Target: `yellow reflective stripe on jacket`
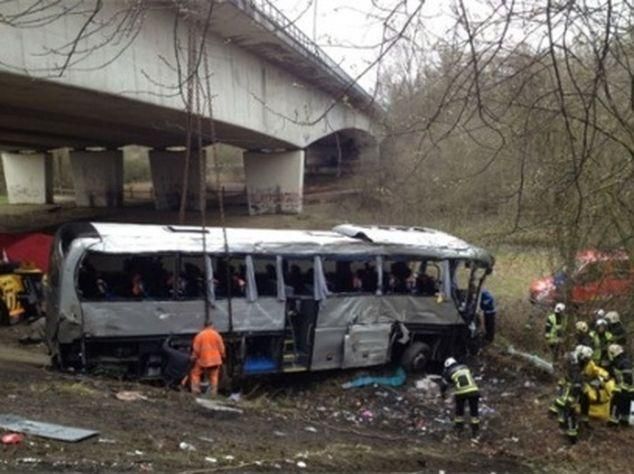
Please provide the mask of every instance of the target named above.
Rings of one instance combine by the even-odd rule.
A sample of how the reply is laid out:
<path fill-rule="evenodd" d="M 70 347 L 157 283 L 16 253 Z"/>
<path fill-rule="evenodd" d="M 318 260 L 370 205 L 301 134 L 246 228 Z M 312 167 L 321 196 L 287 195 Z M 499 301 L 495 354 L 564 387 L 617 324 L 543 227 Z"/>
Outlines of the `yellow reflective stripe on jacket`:
<path fill-rule="evenodd" d="M 561 339 L 561 336 L 563 328 L 563 317 L 559 325 L 557 322 L 557 315 L 554 313 L 550 313 L 547 318 L 547 321 L 550 326 L 550 330 L 546 334 L 545 336 L 548 341 L 557 342 Z"/>
<path fill-rule="evenodd" d="M 599 362 L 603 354 L 602 353 L 607 350 L 607 347 L 611 344 L 613 339 L 612 335 L 608 330 L 604 334 L 604 339 L 602 340 L 598 332 L 594 331 L 590 333 L 593 343 L 593 360 Z"/>
<path fill-rule="evenodd" d="M 453 382 L 455 387 L 455 394 L 459 395 L 471 393 L 478 391 L 478 388 L 469 369 L 467 368 L 460 368 L 454 372 L 451 376 Z"/>

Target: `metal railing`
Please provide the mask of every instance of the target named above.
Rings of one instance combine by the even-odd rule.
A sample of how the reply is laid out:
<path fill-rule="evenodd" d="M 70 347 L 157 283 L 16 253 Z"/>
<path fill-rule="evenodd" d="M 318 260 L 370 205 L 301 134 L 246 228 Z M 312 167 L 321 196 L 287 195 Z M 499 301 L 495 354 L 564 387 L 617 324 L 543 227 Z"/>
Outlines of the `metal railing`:
<path fill-rule="evenodd" d="M 280 10 L 275 6 L 271 0 L 230 0 L 228 1 L 245 12 L 246 7 L 266 18 L 273 26 L 275 30 L 283 33 L 295 43 L 302 47 L 302 49 L 328 69 L 335 73 L 339 80 L 343 82 L 346 87 L 351 87 L 357 93 L 362 95 L 367 100 L 373 100 L 372 96 L 360 86 L 356 82 L 351 76 L 342 69 L 340 65 L 336 62 L 327 54 L 299 28 Z"/>

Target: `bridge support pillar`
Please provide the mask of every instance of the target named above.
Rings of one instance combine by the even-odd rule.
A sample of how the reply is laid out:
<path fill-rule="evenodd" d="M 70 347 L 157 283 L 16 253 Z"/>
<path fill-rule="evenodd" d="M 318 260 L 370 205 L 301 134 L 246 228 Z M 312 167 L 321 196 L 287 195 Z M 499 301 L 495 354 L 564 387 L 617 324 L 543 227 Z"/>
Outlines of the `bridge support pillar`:
<path fill-rule="evenodd" d="M 123 155 L 121 151 L 100 151 L 96 152 L 86 151 L 72 151 L 70 155 L 71 166 L 75 191 L 75 197 L 76 205 L 80 207 L 121 207 L 123 203 Z"/>
<path fill-rule="evenodd" d="M 153 185 L 155 206 L 157 210 L 175 210 L 179 208 L 183 186 L 186 152 L 160 151 L 149 151 L 149 158 Z M 194 210 L 200 210 L 200 162 L 197 150 L 191 151 L 188 173 L 187 209 Z"/>
<path fill-rule="evenodd" d="M 8 202 L 11 204 L 44 204 L 53 202 L 53 176 L 52 159 L 44 154 L 24 154 L 2 153 L 2 161 L 8 196 Z"/>
<path fill-rule="evenodd" d="M 305 150 L 295 150 L 275 153 L 248 152 L 244 153 L 244 162 L 249 214 L 254 215 L 258 214 L 291 213 L 298 213 L 302 212 L 303 194 Z"/>

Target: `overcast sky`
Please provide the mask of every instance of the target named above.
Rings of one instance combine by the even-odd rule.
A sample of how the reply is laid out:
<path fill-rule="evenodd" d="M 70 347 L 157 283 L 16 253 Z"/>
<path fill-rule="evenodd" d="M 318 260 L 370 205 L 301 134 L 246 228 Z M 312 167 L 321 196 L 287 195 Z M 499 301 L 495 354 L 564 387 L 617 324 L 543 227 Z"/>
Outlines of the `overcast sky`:
<path fill-rule="evenodd" d="M 325 50 L 327 54 L 345 69 L 354 78 L 376 60 L 380 53 L 380 46 L 383 41 L 384 29 L 383 21 L 397 4 L 399 8 L 393 18 L 392 25 L 395 29 L 391 34 L 400 29 L 404 22 L 419 5 L 419 0 L 274 0 L 274 4 L 283 11 L 290 20 L 297 19 L 296 23 L 311 39 L 316 32 L 316 42 Z M 426 0 L 418 18 L 424 26 L 427 41 L 431 44 L 438 38 L 443 37 L 454 23 L 449 11 L 452 2 L 448 0 Z M 376 69 L 365 74 L 359 81 L 368 91 L 374 88 L 376 77 Z M 477 0 L 470 0 L 469 7 L 477 5 Z"/>
<path fill-rule="evenodd" d="M 384 29 L 382 21 L 387 15 L 386 11 L 401 3 L 397 0 L 275 0 L 275 5 L 279 8 L 292 20 L 298 19 L 296 24 L 312 39 L 316 24 L 316 42 L 353 77 L 360 73 L 378 57 Z M 433 1 L 424 6 L 423 15 L 439 34 L 448 23 L 440 7 L 444 2 Z M 418 5 L 418 1 L 409 1 L 395 18 L 395 26 L 401 25 L 407 15 Z M 367 89 L 373 89 L 377 71 L 369 71 L 359 82 Z"/>

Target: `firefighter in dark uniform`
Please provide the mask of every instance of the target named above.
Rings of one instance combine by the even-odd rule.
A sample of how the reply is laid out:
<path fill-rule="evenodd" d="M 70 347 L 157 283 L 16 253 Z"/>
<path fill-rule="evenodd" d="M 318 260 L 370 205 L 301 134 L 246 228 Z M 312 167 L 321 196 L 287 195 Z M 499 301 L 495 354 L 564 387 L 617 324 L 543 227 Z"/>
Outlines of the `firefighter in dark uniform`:
<path fill-rule="evenodd" d="M 611 363 L 609 369 L 616 382 L 615 387 L 612 392 L 612 397 L 610 403 L 610 411 L 608 423 L 613 426 L 624 425 L 629 425 L 630 409 L 631 402 L 634 400 L 634 383 L 632 371 L 632 363 L 628 356 L 624 352 L 623 347 L 617 344 L 613 344 L 608 347 L 608 352 Z"/>
<path fill-rule="evenodd" d="M 613 343 L 613 335 L 607 330 L 608 324 L 605 319 L 600 319 L 596 321 L 594 330 L 590 332 L 593 343 L 591 347 L 593 348 L 593 361 L 602 368 L 607 370 L 610 365 L 610 361 L 608 355 L 608 346 Z"/>
<path fill-rule="evenodd" d="M 581 368 L 578 362 L 575 352 L 570 352 L 565 355 L 564 379 L 561 383 L 561 391 L 555 402 L 559 415 L 558 420 L 561 428 L 572 444 L 577 442 L 579 431 L 579 421 L 577 413 L 578 406 L 581 406 L 582 413 L 589 406 L 587 399 L 584 395 L 583 390 L 584 383 Z"/>
<path fill-rule="evenodd" d="M 465 421 L 465 405 L 469 403 L 471 433 L 473 438 L 477 438 L 479 431 L 479 403 L 480 393 L 470 370 L 466 365 L 460 364 L 453 358 L 449 357 L 444 364 L 444 370 L 442 375 L 441 388 L 442 397 L 445 397 L 448 387 L 452 386 L 454 391 L 455 411 L 455 415 L 454 422 L 456 431 L 461 432 L 464 427 Z"/>
<path fill-rule="evenodd" d="M 627 345 L 627 332 L 624 325 L 620 319 L 619 313 L 615 311 L 610 311 L 604 316 L 608 323 L 608 330 L 612 336 L 612 342 L 621 346 L 624 347 Z"/>
<path fill-rule="evenodd" d="M 575 330 L 576 344 L 581 345 L 592 347 L 593 345 L 593 340 L 590 334 L 589 325 L 584 321 L 578 321 L 575 326 Z"/>

